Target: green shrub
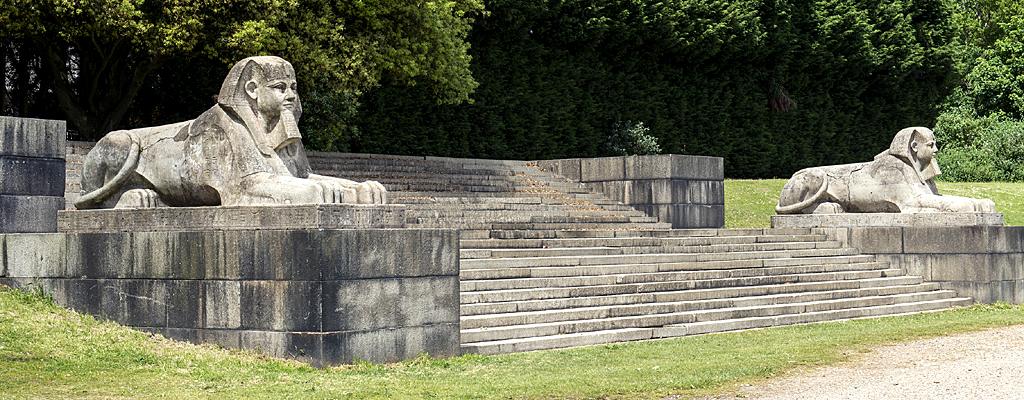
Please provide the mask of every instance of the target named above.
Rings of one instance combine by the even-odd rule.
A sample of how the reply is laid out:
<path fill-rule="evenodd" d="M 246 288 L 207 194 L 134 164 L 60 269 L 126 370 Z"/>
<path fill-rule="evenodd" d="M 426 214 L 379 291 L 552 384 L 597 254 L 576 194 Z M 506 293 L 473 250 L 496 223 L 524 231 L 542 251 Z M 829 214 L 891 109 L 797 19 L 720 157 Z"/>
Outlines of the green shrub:
<path fill-rule="evenodd" d="M 656 137 L 650 135 L 650 129 L 641 122 L 626 121 L 617 123 L 608 139 L 606 146 L 611 154 L 620 155 L 643 155 L 658 154 L 662 151 L 657 141 Z"/>

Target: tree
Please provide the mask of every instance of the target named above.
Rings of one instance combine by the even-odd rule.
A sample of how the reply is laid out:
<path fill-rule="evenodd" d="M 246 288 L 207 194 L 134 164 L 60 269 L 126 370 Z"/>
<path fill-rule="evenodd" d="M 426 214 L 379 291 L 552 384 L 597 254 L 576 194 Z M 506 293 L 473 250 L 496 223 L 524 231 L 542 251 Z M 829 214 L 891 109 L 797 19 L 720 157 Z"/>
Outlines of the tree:
<path fill-rule="evenodd" d="M 469 72 L 468 46 L 464 40 L 474 15 L 482 11 L 481 0 L 432 1 L 260 0 L 0 0 L 0 32 L 6 47 L 26 44 L 31 53 L 20 54 L 26 60 L 33 60 L 36 68 L 26 76 L 40 76 L 53 83 L 52 94 L 59 108 L 83 138 L 94 139 L 120 126 L 133 103 L 164 68 L 188 70 L 193 60 L 221 63 L 225 72 L 230 63 L 247 55 L 276 54 L 294 62 L 303 88 L 311 88 L 312 100 L 356 97 L 363 91 L 377 85 L 382 76 L 394 77 L 399 83 L 421 79 L 435 84 L 438 100 L 449 102 L 464 101 L 476 85 Z M 181 91 L 216 92 L 216 88 L 190 87 L 185 81 Z M 167 96 L 175 93 L 144 93 L 148 96 Z M 4 59 L 5 77 L 8 60 Z"/>

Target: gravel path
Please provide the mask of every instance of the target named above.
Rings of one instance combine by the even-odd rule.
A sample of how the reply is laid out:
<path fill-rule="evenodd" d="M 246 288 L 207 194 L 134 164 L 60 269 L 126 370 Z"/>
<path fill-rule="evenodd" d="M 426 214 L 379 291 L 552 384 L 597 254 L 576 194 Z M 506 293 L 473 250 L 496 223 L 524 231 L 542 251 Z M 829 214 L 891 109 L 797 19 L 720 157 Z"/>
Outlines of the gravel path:
<path fill-rule="evenodd" d="M 854 361 L 833 366 L 819 368 L 755 385 L 742 386 L 733 396 L 719 397 L 715 399 L 912 399 L 993 399 L 1024 399 L 1024 325 L 986 331 L 924 340 L 878 348 Z"/>

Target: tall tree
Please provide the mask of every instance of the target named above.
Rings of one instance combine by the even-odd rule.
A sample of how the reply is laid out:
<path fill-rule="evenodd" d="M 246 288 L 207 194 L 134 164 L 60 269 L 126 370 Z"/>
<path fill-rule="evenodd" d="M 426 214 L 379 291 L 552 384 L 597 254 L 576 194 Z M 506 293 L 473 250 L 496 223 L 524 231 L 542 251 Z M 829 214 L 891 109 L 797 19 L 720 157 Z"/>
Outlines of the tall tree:
<path fill-rule="evenodd" d="M 464 101 L 476 85 L 469 72 L 468 46 L 464 39 L 474 15 L 483 9 L 480 0 L 428 1 L 266 0 L 0 0 L 0 34 L 5 43 L 29 42 L 39 62 L 35 75 L 46 77 L 53 82 L 53 95 L 62 112 L 83 138 L 96 138 L 120 125 L 135 100 L 161 68 L 187 69 L 193 59 L 213 60 L 226 65 L 241 57 L 259 54 L 276 54 L 292 60 L 299 70 L 301 83 L 323 98 L 352 97 L 376 85 L 382 76 L 393 76 L 405 83 L 419 78 L 436 84 L 441 101 Z M 167 93 L 146 93 L 152 97 Z M 211 88 L 190 88 L 207 91 Z"/>

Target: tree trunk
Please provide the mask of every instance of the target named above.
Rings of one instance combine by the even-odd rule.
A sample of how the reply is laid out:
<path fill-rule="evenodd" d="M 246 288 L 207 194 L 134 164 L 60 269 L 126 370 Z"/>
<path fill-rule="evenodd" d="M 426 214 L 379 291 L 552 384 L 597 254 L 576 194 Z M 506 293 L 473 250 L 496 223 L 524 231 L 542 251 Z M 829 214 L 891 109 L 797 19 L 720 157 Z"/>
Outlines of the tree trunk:
<path fill-rule="evenodd" d="M 119 126 L 146 79 L 162 60 L 150 57 L 134 60 L 127 49 L 119 49 L 115 42 L 102 49 L 92 45 L 76 46 L 78 67 L 74 74 L 69 73 L 67 66 L 70 46 L 60 47 L 49 45 L 47 50 L 44 64 L 49 75 L 53 76 L 54 93 L 59 105 L 71 124 L 77 127 L 82 139 L 96 140 Z"/>

